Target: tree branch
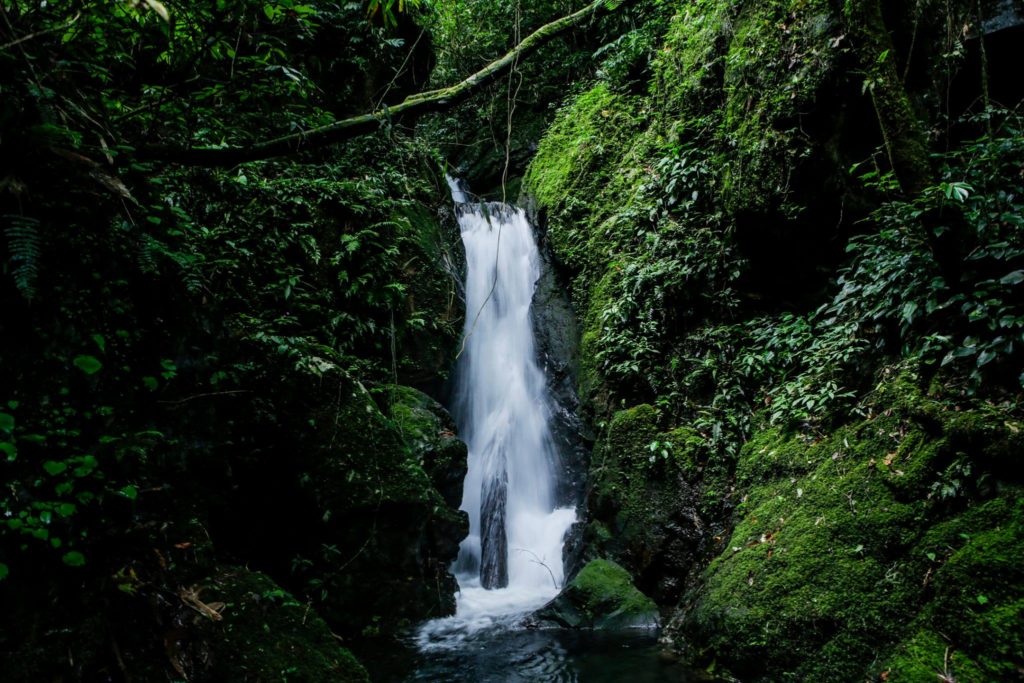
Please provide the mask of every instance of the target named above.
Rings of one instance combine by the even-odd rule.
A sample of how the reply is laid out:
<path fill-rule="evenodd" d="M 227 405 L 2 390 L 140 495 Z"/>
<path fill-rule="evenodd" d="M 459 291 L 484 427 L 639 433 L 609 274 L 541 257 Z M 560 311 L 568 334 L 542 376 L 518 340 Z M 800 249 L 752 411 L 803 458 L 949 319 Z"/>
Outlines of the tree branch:
<path fill-rule="evenodd" d="M 152 145 L 139 148 L 138 155 L 142 159 L 194 165 L 217 166 L 231 166 L 241 163 L 272 158 L 296 153 L 305 149 L 323 147 L 378 130 L 382 124 L 400 117 L 412 117 L 447 110 L 462 102 L 511 70 L 515 64 L 555 38 L 589 19 L 612 11 L 636 0 L 595 0 L 582 9 L 542 26 L 501 57 L 453 86 L 414 94 L 392 107 L 384 106 L 373 112 L 349 118 L 306 131 L 282 136 L 243 147 L 199 148 L 183 148 L 164 145 Z"/>

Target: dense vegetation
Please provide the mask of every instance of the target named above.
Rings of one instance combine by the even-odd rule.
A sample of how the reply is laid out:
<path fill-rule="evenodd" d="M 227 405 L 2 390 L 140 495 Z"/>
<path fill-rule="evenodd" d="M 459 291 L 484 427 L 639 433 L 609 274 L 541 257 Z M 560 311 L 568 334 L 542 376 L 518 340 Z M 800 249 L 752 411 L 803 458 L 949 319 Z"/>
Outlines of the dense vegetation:
<path fill-rule="evenodd" d="M 330 124 L 454 82 L 505 52 L 535 28 L 588 4 L 574 1 L 168 2 L 0 2 L 0 601 L 0 646 L 9 680 L 364 680 L 368 674 L 344 646 L 452 611 L 455 585 L 448 568 L 467 524 L 458 507 L 466 452 L 441 404 L 462 321 L 461 255 L 443 174 L 454 167 L 479 193 L 527 204 L 571 297 L 581 329 L 574 378 L 594 434 L 581 572 L 543 618 L 570 627 L 632 623 L 661 608 L 665 644 L 699 667 L 745 680 L 1016 680 L 1024 669 L 1024 490 L 1019 472 L 1024 382 L 1024 94 L 1018 76 L 1024 9 L 1016 0 L 647 0 L 578 25 L 453 110 L 421 119 L 382 117 L 378 130 L 335 146 L 307 144 L 287 156 L 235 165 L 179 163 L 186 148 L 239 148 Z"/>

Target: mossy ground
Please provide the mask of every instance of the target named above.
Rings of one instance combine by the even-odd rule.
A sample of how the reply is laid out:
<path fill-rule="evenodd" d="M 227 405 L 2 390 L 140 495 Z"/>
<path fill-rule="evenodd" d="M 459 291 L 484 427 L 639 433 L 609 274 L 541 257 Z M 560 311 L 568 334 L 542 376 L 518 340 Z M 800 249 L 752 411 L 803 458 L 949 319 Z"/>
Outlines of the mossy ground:
<path fill-rule="evenodd" d="M 916 30 L 917 52 L 896 55 L 908 47 L 860 20 L 878 3 L 817 0 L 680 0 L 653 55 L 646 93 L 605 76 L 566 102 L 540 144 L 524 181 L 524 191 L 535 199 L 555 256 L 569 271 L 581 329 L 580 393 L 600 428 L 590 473 L 588 541 L 594 555 L 613 557 L 633 573 L 644 592 L 681 608 L 665 633 L 696 660 L 728 669 L 743 679 L 782 680 L 1003 680 L 1021 671 L 1021 534 L 1020 425 L 1005 404 L 963 401 L 958 380 L 941 372 L 925 392 L 915 372 L 884 369 L 914 343 L 904 319 L 884 324 L 877 315 L 845 329 L 835 319 L 811 315 L 850 282 L 835 277 L 849 235 L 877 228 L 860 220 L 878 206 L 881 183 L 858 180 L 850 167 L 867 159 L 879 178 L 900 161 L 889 134 L 912 100 L 921 119 L 945 120 L 929 70 L 951 69 L 949 56 L 937 57 L 941 34 L 902 4 L 884 3 L 883 23 Z M 830 333 L 837 340 L 800 370 L 807 381 L 793 382 L 788 358 L 804 342 Z M 974 9 L 960 2 L 946 6 L 946 19 Z M 797 418 L 783 416 L 785 400 L 807 409 Z M 912 77 L 893 89 L 893 63 Z M 801 331 L 799 319 L 818 321 Z"/>
<path fill-rule="evenodd" d="M 957 463 L 985 463 L 982 441 L 966 439 L 957 425 L 967 422 L 994 441 L 1017 440 L 1020 424 L 982 410 L 954 411 L 895 380 L 878 392 L 887 399 L 900 392 L 900 400 L 874 405 L 875 414 L 823 437 L 765 430 L 744 446 L 737 469 L 737 486 L 745 495 L 736 510 L 735 528 L 724 552 L 709 565 L 693 609 L 677 625 L 709 656 L 745 679 L 846 680 L 867 676 L 910 681 L 949 675 L 959 681 L 1007 680 L 1024 664 L 1024 626 L 1020 589 L 1024 556 L 1024 490 L 1016 483 L 958 476 Z"/>
<path fill-rule="evenodd" d="M 367 673 L 351 653 L 340 645 L 322 619 L 305 604 L 301 603 L 264 575 L 239 568 L 226 568 L 197 588 L 203 604 L 214 604 L 219 610 L 219 619 L 211 623 L 210 617 L 196 612 L 192 619 L 206 622 L 212 667 L 208 675 L 214 680 L 229 682 L 299 682 L 318 683 L 322 681 L 369 682 Z"/>

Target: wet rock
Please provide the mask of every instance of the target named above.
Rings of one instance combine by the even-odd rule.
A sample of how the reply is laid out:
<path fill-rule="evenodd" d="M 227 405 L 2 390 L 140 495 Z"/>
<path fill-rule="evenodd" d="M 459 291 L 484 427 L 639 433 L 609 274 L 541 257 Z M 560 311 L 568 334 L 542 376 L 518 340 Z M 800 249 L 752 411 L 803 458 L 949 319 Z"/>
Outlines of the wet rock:
<path fill-rule="evenodd" d="M 650 628 L 658 625 L 658 609 L 654 602 L 635 587 L 628 571 L 621 566 L 609 560 L 598 559 L 588 562 L 557 598 L 534 616 L 536 625 L 554 625 L 566 628 L 581 629 L 587 628 L 598 629 Z"/>
<path fill-rule="evenodd" d="M 584 517 L 583 502 L 593 437 L 592 430 L 583 416 L 583 410 L 576 390 L 579 364 L 579 333 L 574 312 L 563 275 L 547 241 L 541 218 L 527 200 L 527 213 L 538 234 L 538 246 L 541 257 L 540 272 L 532 302 L 533 324 L 539 362 L 545 373 L 552 402 L 550 426 L 559 457 L 557 499 L 559 506 L 575 506 L 580 517 Z M 583 524 L 576 523 L 570 531 L 565 544 L 564 561 L 567 572 L 570 576 L 580 566 L 583 549 L 582 538 Z"/>
<path fill-rule="evenodd" d="M 263 574 L 240 567 L 221 567 L 215 574 L 193 586 L 181 589 L 177 636 L 167 638 L 168 657 L 177 671 L 196 681 L 260 681 L 281 680 L 313 682 L 332 681 L 342 683 L 370 681 L 366 671 L 351 653 L 339 644 L 324 621 L 312 610 Z"/>

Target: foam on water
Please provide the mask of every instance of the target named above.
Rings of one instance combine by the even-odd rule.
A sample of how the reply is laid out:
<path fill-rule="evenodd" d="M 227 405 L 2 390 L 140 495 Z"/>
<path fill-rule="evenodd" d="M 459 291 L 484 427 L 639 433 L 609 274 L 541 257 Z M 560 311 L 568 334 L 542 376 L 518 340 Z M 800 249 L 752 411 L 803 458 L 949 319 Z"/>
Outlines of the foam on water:
<path fill-rule="evenodd" d="M 532 297 L 540 271 L 540 257 L 531 226 L 521 208 L 497 203 L 474 203 L 457 182 L 449 179 L 466 254 L 466 318 L 463 350 L 456 368 L 457 386 L 452 412 L 470 452 L 461 508 L 469 514 L 471 532 L 462 543 L 454 569 L 460 585 L 456 615 L 424 624 L 416 637 L 421 648 L 453 647 L 482 631 L 494 628 L 515 628 L 523 616 L 540 607 L 556 595 L 564 580 L 562 553 L 566 532 L 576 520 L 575 508 L 555 507 L 554 495 L 558 473 L 558 456 L 549 425 L 552 406 L 545 377 L 537 362 L 531 314 Z"/>

